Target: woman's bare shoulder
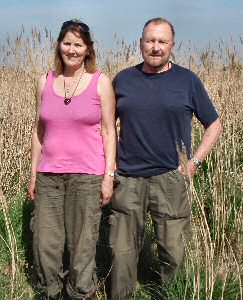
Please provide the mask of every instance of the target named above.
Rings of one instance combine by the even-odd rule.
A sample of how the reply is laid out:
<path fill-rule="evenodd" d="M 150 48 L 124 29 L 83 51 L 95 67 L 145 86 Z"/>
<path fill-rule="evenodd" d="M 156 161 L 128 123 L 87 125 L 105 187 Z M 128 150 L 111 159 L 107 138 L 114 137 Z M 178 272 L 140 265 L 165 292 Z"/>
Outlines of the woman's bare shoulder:
<path fill-rule="evenodd" d="M 42 93 L 42 91 L 43 91 L 46 84 L 47 79 L 48 75 L 50 72 L 54 72 L 55 71 L 50 71 L 48 72 L 43 74 L 39 77 L 37 85 L 37 91 L 38 93 Z"/>

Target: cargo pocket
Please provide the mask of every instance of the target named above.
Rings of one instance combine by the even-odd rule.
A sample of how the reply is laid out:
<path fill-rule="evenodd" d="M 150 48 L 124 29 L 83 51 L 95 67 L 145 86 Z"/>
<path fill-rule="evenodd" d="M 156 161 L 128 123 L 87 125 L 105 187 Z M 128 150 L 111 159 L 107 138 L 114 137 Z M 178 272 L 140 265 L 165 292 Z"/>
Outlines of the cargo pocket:
<path fill-rule="evenodd" d="M 118 217 L 118 213 L 113 211 L 112 213 L 113 214 L 109 216 L 110 233 L 109 238 L 109 245 L 112 249 L 114 246 L 115 241 L 117 234 L 117 228 L 118 220 L 117 222 Z"/>
<path fill-rule="evenodd" d="M 96 244 L 98 240 L 99 234 L 100 223 L 101 215 L 101 211 L 99 206 L 98 208 L 94 210 L 94 215 L 92 231 L 92 237 L 95 244 L 95 248 L 96 246 Z"/>
<path fill-rule="evenodd" d="M 167 205 L 170 217 L 175 218 L 180 218 L 189 217 L 190 215 L 190 181 L 188 176 L 183 174 L 176 170 L 175 170 L 168 172 L 168 176 L 167 180 L 168 184 L 167 197 Z"/>
<path fill-rule="evenodd" d="M 30 229 L 32 232 L 33 234 L 34 231 L 36 219 L 36 215 L 34 211 L 31 216 L 30 225 L 29 224 Z"/>
<path fill-rule="evenodd" d="M 183 173 L 176 169 L 177 170 L 173 170 L 172 173 L 179 179 L 177 180 L 181 180 L 187 184 L 190 184 L 190 180 L 188 175 L 187 174 L 183 174 Z"/>
<path fill-rule="evenodd" d="M 119 176 L 118 178 L 119 182 L 118 186 L 115 189 L 112 198 L 112 209 L 117 212 L 124 213 L 122 214 L 130 215 L 133 210 L 138 208 L 138 204 L 140 207 L 140 202 L 137 195 L 137 182 L 136 178 L 130 177 Z"/>
<path fill-rule="evenodd" d="M 118 173 L 116 172 L 115 171 L 114 177 L 114 181 L 113 186 L 114 190 L 119 186 L 120 182 L 120 177 Z"/>
<path fill-rule="evenodd" d="M 29 227 L 33 234 L 34 232 L 38 222 L 38 199 L 37 195 L 35 195 L 34 204 L 34 209 L 31 214 L 30 222 Z"/>

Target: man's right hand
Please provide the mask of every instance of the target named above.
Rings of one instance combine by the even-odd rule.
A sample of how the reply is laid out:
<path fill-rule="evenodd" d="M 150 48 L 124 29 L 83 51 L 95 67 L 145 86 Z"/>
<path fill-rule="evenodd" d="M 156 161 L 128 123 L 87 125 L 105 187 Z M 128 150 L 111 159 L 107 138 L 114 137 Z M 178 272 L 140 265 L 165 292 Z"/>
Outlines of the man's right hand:
<path fill-rule="evenodd" d="M 195 165 L 191 160 L 188 160 L 186 167 L 186 169 L 185 171 L 185 167 L 184 167 L 181 165 L 178 166 L 178 171 L 182 173 L 183 174 L 188 175 L 189 178 L 192 179 L 197 171 L 198 168 Z"/>

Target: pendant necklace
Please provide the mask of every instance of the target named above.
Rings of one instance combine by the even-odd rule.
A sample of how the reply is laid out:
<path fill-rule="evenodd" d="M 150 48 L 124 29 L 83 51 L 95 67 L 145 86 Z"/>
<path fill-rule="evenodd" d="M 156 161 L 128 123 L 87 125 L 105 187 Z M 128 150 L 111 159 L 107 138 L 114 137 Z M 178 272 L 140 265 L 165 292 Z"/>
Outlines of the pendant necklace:
<path fill-rule="evenodd" d="M 71 97 L 67 96 L 67 92 L 68 93 L 70 88 L 66 88 L 65 77 L 64 80 L 64 89 L 65 95 L 64 104 L 67 105 L 71 103 L 71 100 L 76 91 L 77 88 L 83 75 L 85 71 L 85 70 L 84 68 L 80 76 L 76 86 L 71 96 L 69 96 Z"/>

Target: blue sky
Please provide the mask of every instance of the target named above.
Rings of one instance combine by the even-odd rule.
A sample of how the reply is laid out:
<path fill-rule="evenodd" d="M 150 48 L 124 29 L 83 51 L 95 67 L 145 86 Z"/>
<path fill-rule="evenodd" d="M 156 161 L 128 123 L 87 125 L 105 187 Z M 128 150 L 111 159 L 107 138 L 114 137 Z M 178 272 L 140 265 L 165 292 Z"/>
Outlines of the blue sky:
<path fill-rule="evenodd" d="M 89 25 L 93 33 L 95 40 L 102 42 L 109 47 L 113 46 L 115 32 L 119 38 L 124 38 L 128 43 L 139 39 L 143 25 L 149 19 L 155 17 L 164 17 L 169 19 L 174 25 L 176 33 L 176 43 L 187 43 L 189 40 L 194 43 L 199 47 L 205 47 L 209 42 L 213 42 L 221 37 L 228 41 L 231 35 L 236 41 L 240 35 L 243 39 L 243 0 L 203 0 L 199 1 L 191 0 L 122 0 L 88 0 L 84 1 L 80 0 L 11 0 L 0 0 L 0 44 L 4 43 L 7 31 L 12 37 L 19 33 L 23 24 L 26 30 L 30 31 L 31 26 L 35 26 L 41 30 L 44 30 L 45 26 L 53 32 L 55 38 L 63 21 L 75 18 L 80 18 Z"/>

